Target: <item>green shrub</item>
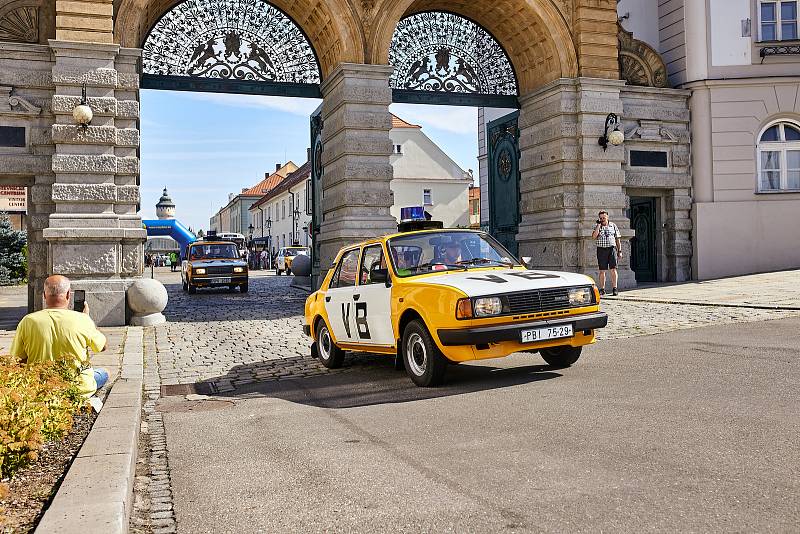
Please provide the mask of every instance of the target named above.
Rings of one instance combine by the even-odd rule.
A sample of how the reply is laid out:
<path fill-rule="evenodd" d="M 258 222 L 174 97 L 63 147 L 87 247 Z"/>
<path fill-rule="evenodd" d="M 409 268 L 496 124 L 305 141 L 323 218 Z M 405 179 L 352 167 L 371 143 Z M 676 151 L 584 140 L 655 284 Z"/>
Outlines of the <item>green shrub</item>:
<path fill-rule="evenodd" d="M 0 479 L 12 476 L 15 471 L 38 458 L 38 452 L 44 442 L 62 438 L 72 427 L 73 415 L 86 405 L 85 400 L 80 394 L 75 379 L 76 371 L 65 363 L 50 363 L 27 366 L 20 363 L 17 359 L 7 355 L 0 355 Z"/>
<path fill-rule="evenodd" d="M 27 265 L 24 248 L 27 243 L 27 232 L 14 230 L 8 215 L 4 212 L 0 212 L 0 285 L 15 285 L 19 283 L 27 277 Z"/>

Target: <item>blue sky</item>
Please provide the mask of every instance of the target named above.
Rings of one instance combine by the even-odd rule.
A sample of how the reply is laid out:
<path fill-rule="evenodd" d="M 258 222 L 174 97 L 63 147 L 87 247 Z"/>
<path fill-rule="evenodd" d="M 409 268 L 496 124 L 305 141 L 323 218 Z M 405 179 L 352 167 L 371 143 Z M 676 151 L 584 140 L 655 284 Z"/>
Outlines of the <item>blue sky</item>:
<path fill-rule="evenodd" d="M 292 160 L 298 165 L 304 163 L 309 142 L 308 117 L 322 101 L 311 99 L 268 97 L 241 95 L 141 90 L 141 214 L 144 219 L 155 218 L 155 206 L 165 185 L 177 206 L 177 218 L 194 229 L 207 228 L 209 217 L 227 202 L 227 194 L 254 185 L 263 178 L 264 173 L 274 171 L 276 163 Z M 473 169 L 477 177 L 477 108 L 393 104 L 390 110 L 407 121 L 424 126 L 422 130 L 464 169 Z"/>

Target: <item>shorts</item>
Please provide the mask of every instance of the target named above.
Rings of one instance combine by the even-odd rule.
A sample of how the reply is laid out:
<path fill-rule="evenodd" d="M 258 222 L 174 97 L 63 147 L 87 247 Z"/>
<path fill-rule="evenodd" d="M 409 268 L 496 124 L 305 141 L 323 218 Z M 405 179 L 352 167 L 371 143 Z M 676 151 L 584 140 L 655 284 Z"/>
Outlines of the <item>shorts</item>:
<path fill-rule="evenodd" d="M 617 269 L 617 260 L 616 247 L 597 247 L 597 258 L 600 270 Z"/>

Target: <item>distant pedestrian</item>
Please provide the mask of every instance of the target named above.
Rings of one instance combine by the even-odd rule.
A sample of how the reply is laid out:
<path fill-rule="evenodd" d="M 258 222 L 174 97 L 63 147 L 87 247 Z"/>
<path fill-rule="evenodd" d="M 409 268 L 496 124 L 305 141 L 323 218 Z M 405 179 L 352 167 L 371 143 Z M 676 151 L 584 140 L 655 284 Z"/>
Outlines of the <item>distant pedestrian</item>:
<path fill-rule="evenodd" d="M 266 269 L 267 267 L 267 255 L 268 253 L 266 249 L 265 249 L 261 251 L 260 256 L 261 269 Z"/>
<path fill-rule="evenodd" d="M 177 267 L 178 261 L 177 253 L 173 252 L 172 251 L 169 255 L 171 270 L 172 272 L 176 271 Z"/>
<path fill-rule="evenodd" d="M 599 266 L 599 282 L 601 295 L 605 293 L 606 271 L 611 270 L 612 295 L 618 295 L 618 290 L 617 286 L 618 280 L 617 264 L 619 259 L 621 259 L 623 254 L 621 250 L 621 234 L 616 224 L 610 221 L 607 211 L 603 210 L 599 212 L 599 216 L 592 234 L 592 238 L 596 240 L 597 250 L 597 258 Z"/>

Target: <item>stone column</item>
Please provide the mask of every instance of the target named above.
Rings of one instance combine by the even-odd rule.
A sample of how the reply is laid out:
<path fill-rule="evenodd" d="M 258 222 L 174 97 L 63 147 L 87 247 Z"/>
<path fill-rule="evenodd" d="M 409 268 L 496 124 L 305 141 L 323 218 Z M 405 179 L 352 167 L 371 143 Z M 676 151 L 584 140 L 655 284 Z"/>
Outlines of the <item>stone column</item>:
<path fill-rule="evenodd" d="M 391 102 L 389 79 L 393 67 L 380 65 L 340 64 L 327 78 L 321 87 L 324 98 L 322 115 L 323 119 L 323 182 L 322 219 L 319 237 L 322 277 L 341 247 L 372 237 L 397 231 L 397 221 L 390 213 L 393 197 L 390 185 L 393 175 L 390 162 L 391 142 L 389 135 L 392 120 L 388 108 Z"/>
<path fill-rule="evenodd" d="M 619 267 L 619 288 L 635 287 L 635 278 L 629 266 L 629 239 L 633 235 L 626 214 L 625 176 L 622 167 L 624 148 L 609 145 L 606 151 L 597 143 L 602 134 L 606 117 L 611 112 L 621 115 L 620 89 L 625 83 L 617 80 L 578 78 L 558 80 L 520 98 L 521 108 L 520 118 L 521 220 L 518 238 L 521 256 L 530 256 L 537 267 L 578 272 L 597 277 L 595 244 L 590 235 L 599 210 L 606 209 L 623 234 L 622 243 L 624 257 Z"/>
<path fill-rule="evenodd" d="M 137 210 L 139 202 L 138 115 L 138 75 L 134 71 L 138 50 L 120 50 L 119 45 L 51 40 L 50 45 L 56 59 L 52 73 L 55 90 L 52 107 L 56 118 L 51 132 L 56 151 L 52 158 L 52 167 L 55 177 L 52 187 L 53 212 L 43 233 L 49 244 L 48 261 L 50 273 L 67 275 L 73 282 L 73 289 L 84 289 L 92 316 L 99 325 L 124 325 L 126 321 L 125 292 L 133 278 L 141 275 L 143 243 L 146 237 Z M 79 102 L 82 83 L 87 83 L 87 96 L 95 117 L 85 133 L 75 124 L 71 112 Z"/>

